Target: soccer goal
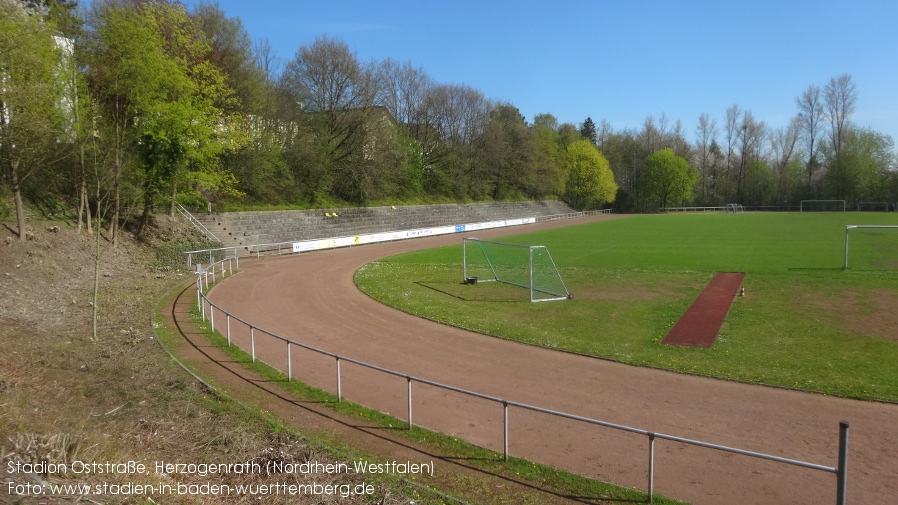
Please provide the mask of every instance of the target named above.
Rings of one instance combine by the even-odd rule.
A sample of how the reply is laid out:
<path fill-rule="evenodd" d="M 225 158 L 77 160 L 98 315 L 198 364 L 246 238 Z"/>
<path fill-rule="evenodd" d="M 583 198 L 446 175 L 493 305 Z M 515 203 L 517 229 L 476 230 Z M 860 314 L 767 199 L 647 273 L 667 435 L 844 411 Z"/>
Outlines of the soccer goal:
<path fill-rule="evenodd" d="M 471 284 L 482 282 L 497 282 L 528 289 L 531 302 L 562 300 L 572 298 L 565 285 L 546 247 L 513 244 L 485 241 L 474 238 L 464 238 L 463 243 L 464 282 Z"/>
<path fill-rule="evenodd" d="M 845 200 L 801 200 L 800 208 L 800 212 L 846 212 L 846 204 Z"/>
<path fill-rule="evenodd" d="M 726 204 L 725 211 L 728 213 L 740 213 L 744 212 L 744 208 L 742 204 L 734 203 L 729 203 L 731 204 Z"/>
<path fill-rule="evenodd" d="M 898 226 L 888 225 L 848 225 L 846 228 L 845 239 L 844 270 L 863 271 L 879 271 L 898 270 Z"/>

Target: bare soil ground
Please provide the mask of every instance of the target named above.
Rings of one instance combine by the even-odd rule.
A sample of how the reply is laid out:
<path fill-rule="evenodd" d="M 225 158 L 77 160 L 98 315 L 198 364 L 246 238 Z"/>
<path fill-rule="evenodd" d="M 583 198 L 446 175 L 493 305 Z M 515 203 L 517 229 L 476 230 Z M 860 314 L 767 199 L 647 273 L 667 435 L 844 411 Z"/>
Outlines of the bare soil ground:
<path fill-rule="evenodd" d="M 400 313 L 371 300 L 354 287 L 352 273 L 367 262 L 410 249 L 453 243 L 458 237 L 441 237 L 241 263 L 242 273 L 213 288 L 212 299 L 234 314 L 278 334 L 333 352 L 405 373 L 503 398 L 658 432 L 831 466 L 836 466 L 839 422 L 846 419 L 851 424 L 848 495 L 853 503 L 890 504 L 898 493 L 895 471 L 898 466 L 898 434 L 895 430 L 898 405 L 857 401 L 632 367 L 601 360 L 541 349 L 458 330 Z M 834 503 L 837 483 L 832 474 L 673 443 L 656 443 L 655 491 L 698 504 Z M 511 413 L 510 453 L 622 485 L 646 489 L 646 438 L 563 421 L 514 409 Z M 415 423 L 501 452 L 502 445 L 502 412 L 495 404 L 422 387 L 415 394 Z M 345 366 L 343 370 L 343 393 L 348 399 L 385 412 L 405 412 L 405 382 Z M 293 371 L 304 381 L 333 392 L 335 388 L 333 358 L 318 360 L 310 354 L 293 355 Z M 255 352 L 265 361 L 286 368 L 283 343 L 259 338 Z M 248 349 L 248 330 L 231 327 L 234 341 Z M 490 232 L 489 236 L 520 231 L 516 229 Z"/>
<path fill-rule="evenodd" d="M 0 481 L 0 503 L 258 503 L 260 499 L 244 495 L 200 494 L 181 495 L 99 494 L 48 497 L 44 484 L 119 485 L 136 484 L 271 483 L 273 479 L 260 475 L 233 474 L 221 477 L 154 471 L 155 462 L 192 464 L 254 461 L 264 465 L 272 461 L 336 463 L 344 460 L 258 412 L 250 414 L 240 405 L 217 396 L 172 361 L 157 341 L 151 313 L 162 295 L 191 276 L 153 266 L 152 246 L 169 238 L 190 233 L 182 222 L 161 217 L 143 243 L 125 234 L 115 249 L 102 237 L 98 335 L 94 340 L 92 330 L 95 235 L 77 234 L 67 222 L 33 223 L 27 240 L 19 241 L 5 223 L 0 226 Z M 404 486 L 377 482 L 374 497 L 343 499 L 336 493 L 317 495 L 313 503 L 409 503 L 416 494 Z M 137 462 L 150 468 L 143 474 L 113 472 L 74 475 L 76 461 L 92 464 Z M 318 475 L 318 484 L 359 484 L 357 477 Z M 18 465 L 42 462 L 68 465 L 68 473 Z M 277 475 L 275 482 L 308 483 L 304 475 Z M 296 497 L 267 496 L 264 503 L 297 503 Z"/>

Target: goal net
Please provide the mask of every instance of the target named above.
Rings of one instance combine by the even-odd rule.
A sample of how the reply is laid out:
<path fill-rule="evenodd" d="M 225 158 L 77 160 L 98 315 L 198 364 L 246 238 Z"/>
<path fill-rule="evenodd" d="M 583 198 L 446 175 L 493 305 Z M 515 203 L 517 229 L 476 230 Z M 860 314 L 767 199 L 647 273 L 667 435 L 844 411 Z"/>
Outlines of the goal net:
<path fill-rule="evenodd" d="M 725 211 L 728 213 L 740 213 L 744 212 L 744 208 L 742 204 L 734 203 L 729 203 L 731 204 L 726 204 Z"/>
<path fill-rule="evenodd" d="M 890 271 L 898 270 L 898 226 L 884 225 L 846 225 L 845 244 L 844 270 L 861 271 Z"/>
<path fill-rule="evenodd" d="M 846 205 L 845 200 L 802 200 L 800 206 L 800 212 L 846 212 Z"/>
<path fill-rule="evenodd" d="M 530 302 L 548 301 L 568 299 L 572 297 L 568 291 L 546 247 L 542 246 L 533 246 L 484 241 L 474 238 L 464 238 L 463 243 L 464 282 L 471 284 L 482 282 L 498 282 L 527 289 L 530 294 Z"/>

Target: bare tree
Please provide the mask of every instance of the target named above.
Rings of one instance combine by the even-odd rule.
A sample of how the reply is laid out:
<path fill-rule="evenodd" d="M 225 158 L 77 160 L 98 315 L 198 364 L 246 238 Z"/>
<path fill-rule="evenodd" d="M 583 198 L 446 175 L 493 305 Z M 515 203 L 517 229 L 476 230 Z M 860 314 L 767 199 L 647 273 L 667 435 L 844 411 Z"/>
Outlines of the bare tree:
<path fill-rule="evenodd" d="M 755 120 L 751 111 L 745 111 L 742 115 L 742 119 L 739 125 L 737 137 L 737 142 L 739 151 L 738 162 L 736 171 L 737 183 L 737 188 L 736 195 L 741 195 L 746 174 L 746 170 L 751 162 L 761 160 L 763 156 L 764 141 L 767 128 L 765 122 Z"/>
<path fill-rule="evenodd" d="M 715 140 L 718 134 L 717 121 L 713 119 L 706 113 L 702 113 L 699 118 L 695 131 L 695 147 L 696 159 L 700 176 L 700 197 L 703 204 L 707 202 L 707 191 L 709 183 L 713 181 L 714 173 L 709 173 L 714 165 L 712 160 L 711 145 Z"/>
<path fill-rule="evenodd" d="M 274 81 L 281 68 L 281 61 L 268 38 L 262 38 L 254 42 L 253 52 L 256 65 L 266 74 L 268 81 Z"/>
<path fill-rule="evenodd" d="M 819 140 L 823 129 L 824 113 L 821 98 L 821 91 L 819 87 L 812 85 L 795 99 L 799 112 L 797 117 L 801 128 L 801 136 L 807 149 L 808 158 L 806 168 L 808 188 L 810 189 L 814 173 L 818 164 L 817 157 L 819 149 Z"/>
<path fill-rule="evenodd" d="M 795 116 L 786 127 L 774 130 L 770 133 L 771 161 L 772 168 L 775 174 L 777 187 L 775 199 L 776 203 L 783 203 L 787 201 L 791 190 L 792 172 L 790 168 L 796 160 L 796 151 L 802 135 L 803 125 L 803 119 L 799 116 Z"/>
<path fill-rule="evenodd" d="M 608 140 L 610 136 L 614 133 L 612 125 L 606 120 L 602 119 L 598 127 L 597 132 L 597 144 L 600 150 L 603 149 L 605 144 Z"/>
<path fill-rule="evenodd" d="M 639 133 L 639 138 L 647 154 L 651 154 L 660 149 L 662 140 L 661 133 L 654 123 L 654 119 L 651 115 L 646 117 L 643 123 L 643 128 Z"/>
<path fill-rule="evenodd" d="M 824 91 L 825 103 L 825 114 L 830 124 L 830 133 L 833 149 L 836 156 L 841 152 L 842 145 L 846 135 L 851 126 L 850 119 L 854 111 L 857 98 L 856 87 L 849 74 L 844 74 L 831 78 Z"/>
<path fill-rule="evenodd" d="M 425 112 L 423 116 L 429 125 L 437 131 L 441 139 L 453 144 L 470 145 L 482 132 L 488 120 L 491 104 L 482 93 L 466 85 L 439 85 L 432 88 L 425 99 Z"/>
<path fill-rule="evenodd" d="M 413 67 L 410 62 L 401 63 L 389 58 L 377 66 L 378 91 L 377 98 L 378 103 L 388 108 L 400 124 L 409 125 L 420 122 L 424 101 L 430 88 L 434 86 L 432 79 L 419 67 Z"/>

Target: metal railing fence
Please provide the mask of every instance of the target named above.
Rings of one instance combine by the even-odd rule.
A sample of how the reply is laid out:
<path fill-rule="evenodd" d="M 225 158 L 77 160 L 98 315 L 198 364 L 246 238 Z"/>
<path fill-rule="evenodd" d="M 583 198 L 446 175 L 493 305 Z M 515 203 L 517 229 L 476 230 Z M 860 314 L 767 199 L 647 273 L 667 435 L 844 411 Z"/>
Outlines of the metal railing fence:
<path fill-rule="evenodd" d="M 184 252 L 187 258 L 187 267 L 193 267 L 196 260 L 202 261 L 205 260 L 207 264 L 211 264 L 230 258 L 234 259 L 238 257 L 239 247 L 233 246 L 225 247 L 187 251 Z M 196 263 L 198 266 L 203 263 Z"/>
<path fill-rule="evenodd" d="M 461 388 L 404 373 L 368 363 L 301 343 L 256 326 L 252 323 L 234 315 L 209 300 L 205 292 L 209 287 L 209 277 L 215 283 L 217 270 L 224 277 L 226 273 L 232 274 L 231 261 L 237 262 L 236 255 L 212 264 L 205 268 L 197 267 L 197 301 L 203 321 L 209 320 L 211 332 L 217 331 L 215 324 L 215 310 L 219 311 L 226 319 L 224 329 L 228 345 L 232 345 L 232 321 L 244 325 L 249 329 L 250 353 L 253 362 L 257 362 L 256 335 L 268 336 L 284 344 L 285 348 L 287 381 L 293 381 L 292 347 L 304 349 L 333 359 L 335 364 L 336 392 L 338 402 L 343 399 L 341 362 L 351 363 L 370 370 L 405 379 L 407 400 L 407 421 L 409 430 L 415 426 L 413 420 L 413 382 L 489 401 L 503 406 L 503 455 L 506 462 L 509 457 L 509 406 L 534 412 L 645 436 L 648 442 L 647 487 L 648 502 L 653 503 L 655 469 L 654 460 L 655 439 L 659 439 L 811 469 L 836 475 L 836 505 L 845 505 L 847 493 L 847 458 L 849 423 L 844 421 L 839 424 L 838 460 L 836 466 L 829 466 L 681 437 L 623 425 L 540 407 Z M 283 372 L 276 364 L 266 364 Z"/>

